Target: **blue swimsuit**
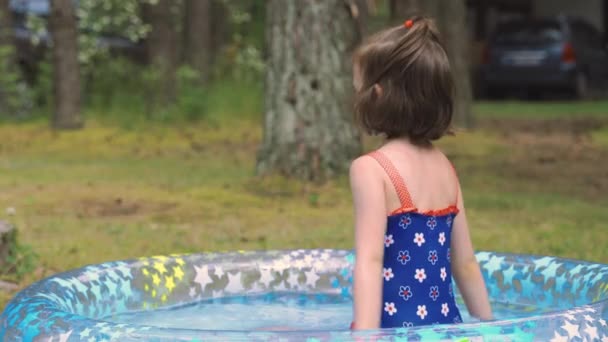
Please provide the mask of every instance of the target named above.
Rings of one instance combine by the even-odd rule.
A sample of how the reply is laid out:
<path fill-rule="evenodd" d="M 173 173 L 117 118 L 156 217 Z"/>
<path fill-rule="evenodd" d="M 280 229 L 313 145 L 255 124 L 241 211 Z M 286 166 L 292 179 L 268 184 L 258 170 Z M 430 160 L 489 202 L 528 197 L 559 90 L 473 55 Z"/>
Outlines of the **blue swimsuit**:
<path fill-rule="evenodd" d="M 450 251 L 452 224 L 458 211 L 456 204 L 443 210 L 420 213 L 414 206 L 404 181 L 391 162 L 379 150 L 370 154 L 383 168 L 389 176 L 398 194 L 402 207 L 388 217 L 386 234 L 384 241 L 383 280 L 383 309 L 381 319 L 381 328 L 407 327 L 436 324 L 459 323 L 462 319 L 454 297 L 451 272 Z"/>

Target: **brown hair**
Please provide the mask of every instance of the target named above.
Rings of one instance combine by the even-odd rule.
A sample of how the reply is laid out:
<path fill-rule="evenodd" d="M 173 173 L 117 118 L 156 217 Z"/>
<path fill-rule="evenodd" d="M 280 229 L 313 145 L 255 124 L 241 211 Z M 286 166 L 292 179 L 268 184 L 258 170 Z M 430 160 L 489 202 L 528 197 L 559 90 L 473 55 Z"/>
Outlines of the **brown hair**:
<path fill-rule="evenodd" d="M 355 102 L 356 120 L 368 134 L 385 134 L 389 139 L 407 137 L 416 145 L 426 145 L 450 132 L 453 109 L 453 81 L 447 54 L 440 39 L 439 32 L 433 21 L 425 17 L 414 17 L 408 24 L 384 30 L 372 36 L 355 52 L 354 63 L 356 70 L 360 73 L 361 83 L 357 90 Z"/>

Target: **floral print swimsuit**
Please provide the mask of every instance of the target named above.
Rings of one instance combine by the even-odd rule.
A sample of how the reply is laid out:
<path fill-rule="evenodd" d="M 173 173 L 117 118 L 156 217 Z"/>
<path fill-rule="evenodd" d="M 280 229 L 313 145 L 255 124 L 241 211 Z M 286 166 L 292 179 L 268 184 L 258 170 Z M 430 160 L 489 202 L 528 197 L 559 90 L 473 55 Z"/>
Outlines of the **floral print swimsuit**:
<path fill-rule="evenodd" d="M 404 181 L 391 162 L 379 150 L 370 154 L 386 171 L 398 194 L 402 207 L 388 217 L 386 234 L 384 241 L 383 280 L 383 309 L 381 319 L 381 328 L 410 327 L 424 325 L 458 323 L 463 321 L 455 301 L 451 275 L 450 250 L 452 224 L 458 212 L 456 205 L 437 211 L 421 213 L 414 206 Z"/>

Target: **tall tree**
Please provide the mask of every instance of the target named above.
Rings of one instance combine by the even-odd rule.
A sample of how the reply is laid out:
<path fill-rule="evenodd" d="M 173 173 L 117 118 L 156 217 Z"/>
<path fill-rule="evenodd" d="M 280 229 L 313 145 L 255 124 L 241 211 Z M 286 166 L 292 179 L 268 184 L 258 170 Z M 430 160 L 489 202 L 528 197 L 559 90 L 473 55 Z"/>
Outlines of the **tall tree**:
<path fill-rule="evenodd" d="M 389 0 L 389 4 L 390 18 L 393 23 L 399 23 L 405 21 L 407 16 L 413 13 L 420 12 L 421 0 Z"/>
<path fill-rule="evenodd" d="M 213 64 L 225 44 L 230 40 L 231 33 L 230 21 L 229 17 L 231 14 L 227 7 L 225 2 L 216 0 L 212 0 L 210 6 L 211 16 L 210 20 L 211 24 L 211 64 Z"/>
<path fill-rule="evenodd" d="M 12 15 L 10 9 L 10 0 L 0 0 L 0 46 L 11 45 L 13 41 L 12 31 L 13 21 Z"/>
<path fill-rule="evenodd" d="M 15 88 L 15 82 L 18 78 L 17 67 L 13 37 L 13 20 L 9 5 L 10 0 L 0 0 L 0 72 L 2 76 L 0 79 L 0 115 L 10 114 L 15 112 L 15 108 L 14 103 L 16 99 Z"/>
<path fill-rule="evenodd" d="M 466 21 L 466 5 L 465 0 L 390 0 L 391 17 L 394 23 L 400 23 L 413 13 L 420 13 L 434 18 L 441 32 L 450 60 L 455 83 L 455 101 L 454 105 L 455 123 L 462 127 L 471 127 L 474 123 L 474 119 L 471 106 L 472 102 L 472 91 L 470 67 L 470 42 L 467 31 Z"/>
<path fill-rule="evenodd" d="M 78 47 L 77 24 L 73 1 L 69 0 L 53 0 L 51 3 L 51 9 L 50 26 L 53 39 L 53 46 L 52 50 L 53 56 L 54 94 L 55 110 L 53 120 L 53 126 L 58 129 L 75 129 L 83 127 L 83 120 L 81 114 L 81 91 L 80 68 L 78 58 Z"/>
<path fill-rule="evenodd" d="M 351 61 L 350 54 L 360 40 L 353 1 L 340 0 L 309 1 L 305 0 L 267 0 L 266 33 L 267 67 L 265 85 L 265 107 L 264 140 L 258 156 L 257 171 L 261 174 L 276 172 L 306 180 L 322 180 L 346 169 L 351 161 L 361 150 L 360 136 L 352 121 L 350 96 L 352 92 Z"/>
<path fill-rule="evenodd" d="M 212 50 L 211 11 L 211 0 L 186 0 L 185 5 L 184 54 L 184 61 L 193 68 L 198 71 L 202 83 L 206 83 L 209 77 L 211 64 Z"/>
<path fill-rule="evenodd" d="M 355 6 L 351 8 L 351 12 L 359 24 L 360 35 L 364 36 L 368 33 L 369 29 L 369 20 L 371 15 L 374 10 L 374 5 L 373 1 L 369 0 L 355 0 L 350 2 L 350 6 Z"/>
<path fill-rule="evenodd" d="M 474 123 L 474 117 L 472 113 L 472 89 L 471 58 L 470 53 L 471 41 L 467 31 L 466 14 L 466 4 L 464 0 L 457 1 L 441 1 L 441 4 L 436 4 L 437 17 L 439 18 L 439 26 L 442 32 L 450 60 L 455 82 L 455 96 L 454 111 L 456 124 L 463 127 L 472 127 Z"/>
<path fill-rule="evenodd" d="M 151 26 L 151 30 L 148 37 L 148 51 L 149 59 L 155 66 L 160 74 L 161 90 L 160 99 L 163 105 L 167 105 L 175 101 L 176 94 L 176 74 L 178 66 L 178 35 L 172 6 L 175 4 L 172 0 L 159 0 L 154 4 L 149 4 L 144 6 L 144 15 Z"/>

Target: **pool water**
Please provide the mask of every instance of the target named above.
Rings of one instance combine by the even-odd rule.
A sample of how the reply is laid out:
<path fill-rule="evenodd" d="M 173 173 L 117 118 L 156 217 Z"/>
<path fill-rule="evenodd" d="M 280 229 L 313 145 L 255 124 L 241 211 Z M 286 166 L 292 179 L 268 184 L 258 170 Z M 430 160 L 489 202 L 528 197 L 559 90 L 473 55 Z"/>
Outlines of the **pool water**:
<path fill-rule="evenodd" d="M 133 312 L 107 317 L 106 320 L 118 323 L 144 325 L 167 328 L 207 330 L 260 330 L 273 329 L 296 330 L 335 330 L 348 329 L 352 318 L 352 299 L 339 295 L 309 295 L 289 293 L 271 293 L 261 295 L 232 297 L 204 300 L 193 304 L 149 311 Z M 495 319 L 504 319 L 531 316 L 555 310 L 555 308 L 543 308 L 532 305 L 527 305 L 499 302 L 491 302 Z M 464 322 L 473 322 L 461 300 L 459 306 Z"/>

